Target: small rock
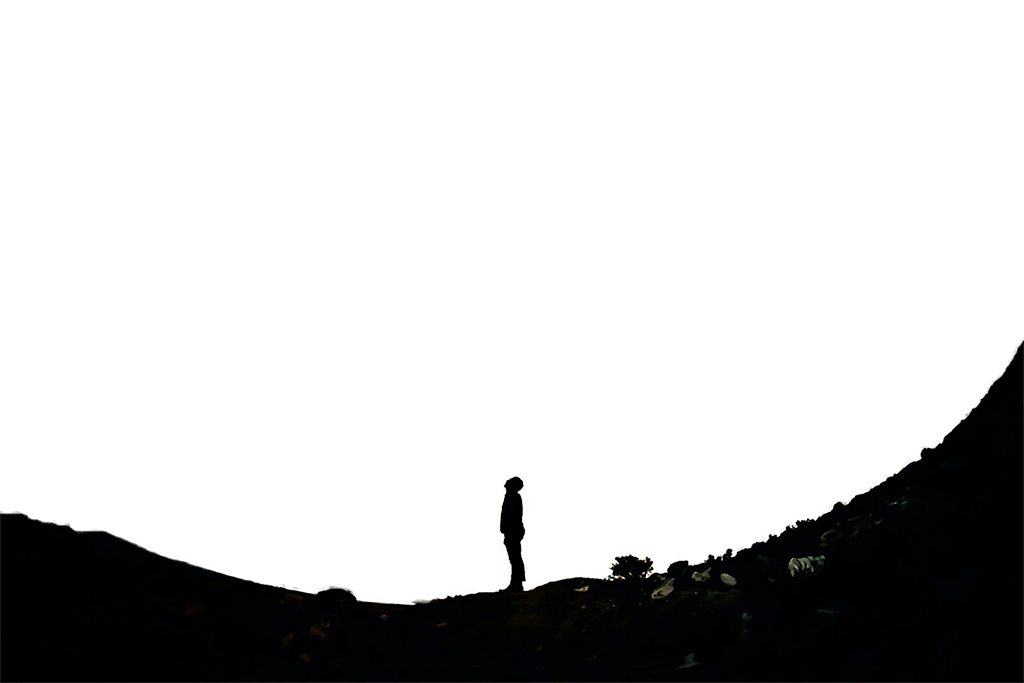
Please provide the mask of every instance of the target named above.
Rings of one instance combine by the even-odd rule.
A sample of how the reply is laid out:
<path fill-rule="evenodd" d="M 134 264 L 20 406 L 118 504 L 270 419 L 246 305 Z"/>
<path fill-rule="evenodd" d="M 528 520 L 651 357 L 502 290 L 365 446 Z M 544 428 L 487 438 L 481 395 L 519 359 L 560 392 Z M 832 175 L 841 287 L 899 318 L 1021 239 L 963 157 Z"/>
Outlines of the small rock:
<path fill-rule="evenodd" d="M 314 597 L 324 600 L 332 601 L 349 600 L 354 600 L 355 598 L 354 594 L 350 591 L 346 589 L 333 586 L 318 592 Z"/>
<path fill-rule="evenodd" d="M 323 622 L 310 626 L 310 636 L 317 637 L 322 642 L 328 638 L 328 634 L 323 630 L 324 628 Z"/>
<path fill-rule="evenodd" d="M 590 586 L 583 586 L 583 587 L 575 589 L 573 590 L 576 592 L 587 592 L 589 587 Z"/>
<path fill-rule="evenodd" d="M 721 573 L 720 578 L 721 582 L 727 586 L 731 587 L 736 585 L 737 583 L 736 579 L 730 575 L 726 573 Z"/>
<path fill-rule="evenodd" d="M 695 661 L 695 653 L 689 653 L 685 658 L 683 663 L 675 668 L 678 669 L 687 669 L 697 665 L 699 663 Z"/>
<path fill-rule="evenodd" d="M 386 622 L 389 620 L 387 614 L 381 614 L 380 616 L 380 620 Z"/>
<path fill-rule="evenodd" d="M 441 622 L 436 625 L 436 628 L 444 627 L 447 626 L 447 622 Z"/>
<path fill-rule="evenodd" d="M 303 603 L 303 596 L 292 593 L 287 593 L 279 603 L 281 605 L 286 605 L 290 604 L 294 605 L 295 612 L 301 611 Z"/>
<path fill-rule="evenodd" d="M 819 570 L 823 567 L 825 560 L 825 555 L 814 556 L 790 559 L 787 566 L 791 577 L 795 577 L 798 574 L 809 574 Z"/>
<path fill-rule="evenodd" d="M 682 575 L 689 566 L 689 562 L 686 560 L 683 560 L 671 563 L 667 570 L 667 574 L 671 576 Z"/>
<path fill-rule="evenodd" d="M 674 579 L 670 578 L 652 593 L 652 599 L 658 599 L 666 597 L 674 591 Z"/>

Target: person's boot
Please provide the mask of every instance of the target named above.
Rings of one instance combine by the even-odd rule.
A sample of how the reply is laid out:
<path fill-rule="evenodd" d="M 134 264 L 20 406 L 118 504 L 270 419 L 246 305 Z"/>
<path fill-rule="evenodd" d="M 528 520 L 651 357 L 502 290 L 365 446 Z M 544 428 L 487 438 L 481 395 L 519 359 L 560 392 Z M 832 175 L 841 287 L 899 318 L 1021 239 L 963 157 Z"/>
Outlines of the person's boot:
<path fill-rule="evenodd" d="M 523 592 L 523 587 L 522 582 L 512 581 L 507 588 L 501 590 L 500 592 L 509 592 L 507 593 L 516 592 Z"/>

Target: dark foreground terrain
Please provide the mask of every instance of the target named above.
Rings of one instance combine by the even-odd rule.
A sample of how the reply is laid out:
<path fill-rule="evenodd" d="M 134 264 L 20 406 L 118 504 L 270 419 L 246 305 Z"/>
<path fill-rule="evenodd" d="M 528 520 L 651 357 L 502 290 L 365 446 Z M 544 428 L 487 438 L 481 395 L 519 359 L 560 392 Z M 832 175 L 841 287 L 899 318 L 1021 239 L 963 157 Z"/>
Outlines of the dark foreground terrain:
<path fill-rule="evenodd" d="M 1019 347 L 1011 365 L 972 412 L 936 447 L 881 484 L 815 520 L 802 520 L 779 535 L 728 557 L 694 566 L 673 565 L 667 574 L 636 581 L 570 578 L 516 594 L 487 593 L 454 597 L 416 606 L 363 603 L 341 588 L 310 595 L 244 581 L 158 556 L 105 532 L 79 532 L 12 513 L 0 516 L 0 674 L 3 680 L 1009 680 L 1024 681 L 1024 526 L 1023 361 Z"/>

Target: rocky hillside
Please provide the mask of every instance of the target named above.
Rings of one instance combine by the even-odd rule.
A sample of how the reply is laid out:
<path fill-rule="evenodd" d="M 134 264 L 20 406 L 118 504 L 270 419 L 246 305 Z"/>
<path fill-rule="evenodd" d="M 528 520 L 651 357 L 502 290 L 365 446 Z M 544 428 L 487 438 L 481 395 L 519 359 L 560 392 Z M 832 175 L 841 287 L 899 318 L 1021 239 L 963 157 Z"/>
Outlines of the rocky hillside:
<path fill-rule="evenodd" d="M 1021 348 L 978 406 L 935 448 L 871 490 L 813 520 L 802 520 L 767 541 L 697 566 L 675 563 L 666 574 L 630 582 L 572 577 L 517 594 L 487 593 L 452 597 L 412 606 L 365 603 L 341 588 L 310 595 L 245 581 L 167 559 L 103 532 L 80 532 L 13 514 L 0 515 L 0 677 L 6 680 L 1024 680 L 1022 596 L 1024 555 L 1024 368 Z"/>

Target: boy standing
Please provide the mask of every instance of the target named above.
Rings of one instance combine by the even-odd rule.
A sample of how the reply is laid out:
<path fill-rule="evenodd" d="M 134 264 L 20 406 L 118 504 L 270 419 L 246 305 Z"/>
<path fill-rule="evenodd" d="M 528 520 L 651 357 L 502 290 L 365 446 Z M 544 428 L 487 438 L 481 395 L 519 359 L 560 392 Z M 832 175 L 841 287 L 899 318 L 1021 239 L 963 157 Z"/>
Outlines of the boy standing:
<path fill-rule="evenodd" d="M 511 583 L 502 592 L 522 592 L 525 579 L 525 569 L 521 552 L 521 542 L 525 534 L 525 529 L 523 525 L 523 506 L 522 499 L 519 493 L 523 486 L 522 480 L 516 476 L 505 482 L 506 493 L 501 510 L 500 531 L 504 536 L 504 540 L 512 570 Z"/>

